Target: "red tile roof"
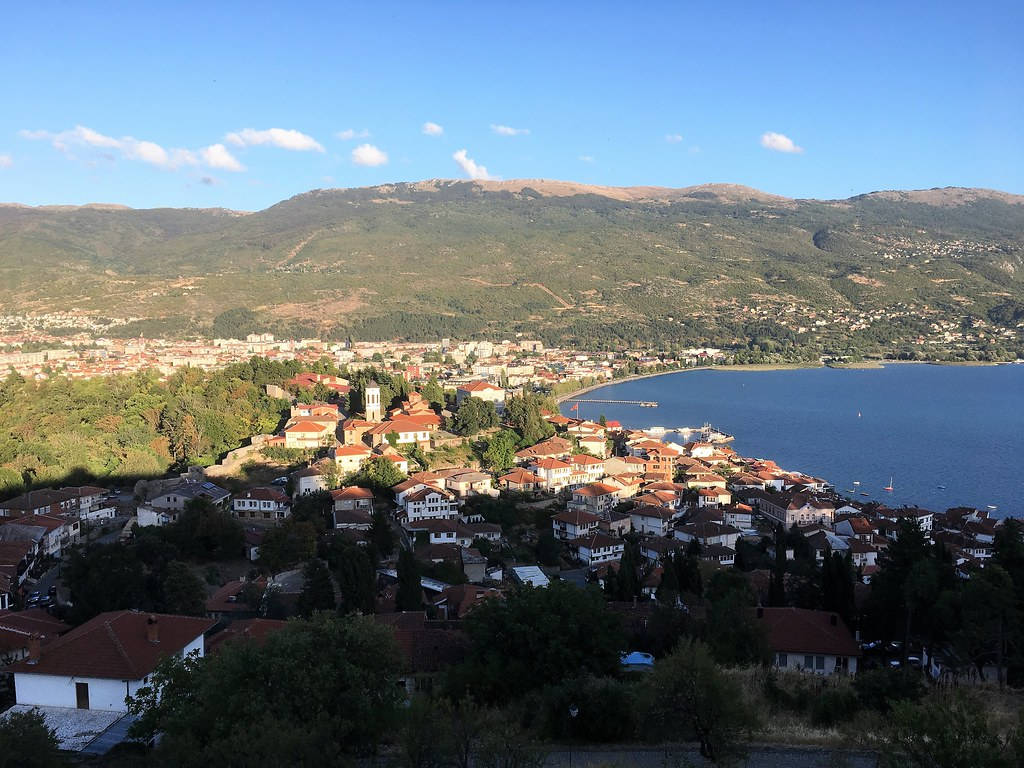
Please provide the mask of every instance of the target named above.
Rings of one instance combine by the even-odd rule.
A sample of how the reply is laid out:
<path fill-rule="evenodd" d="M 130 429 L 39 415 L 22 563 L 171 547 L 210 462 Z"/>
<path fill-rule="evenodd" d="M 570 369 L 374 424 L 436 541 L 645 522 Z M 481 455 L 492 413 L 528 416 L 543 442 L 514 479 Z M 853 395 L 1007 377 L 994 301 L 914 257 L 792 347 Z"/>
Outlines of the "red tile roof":
<path fill-rule="evenodd" d="M 769 646 L 774 652 L 833 655 L 851 657 L 861 656 L 861 650 L 843 621 L 837 614 L 831 612 L 787 607 L 757 608 L 757 622 L 765 629 Z"/>
<path fill-rule="evenodd" d="M 100 614 L 44 648 L 37 663 L 21 662 L 10 667 L 11 672 L 64 676 L 87 677 L 122 680 L 139 680 L 152 672 L 161 658 L 179 653 L 190 643 L 213 627 L 217 623 L 211 619 L 161 614 L 149 614 L 126 610 Z M 147 638 L 148 625 L 153 619 L 157 622 L 159 642 L 150 643 Z"/>

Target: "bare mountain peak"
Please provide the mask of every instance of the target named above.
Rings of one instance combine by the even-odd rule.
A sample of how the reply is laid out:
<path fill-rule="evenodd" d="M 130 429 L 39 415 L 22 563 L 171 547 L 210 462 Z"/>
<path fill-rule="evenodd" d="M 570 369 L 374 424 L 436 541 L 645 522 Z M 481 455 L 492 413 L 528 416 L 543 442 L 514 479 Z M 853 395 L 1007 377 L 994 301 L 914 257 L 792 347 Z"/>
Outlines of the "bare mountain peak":
<path fill-rule="evenodd" d="M 890 201 L 915 203 L 941 207 L 959 206 L 983 200 L 994 200 L 1008 204 L 1024 205 L 1024 195 L 1017 195 L 995 190 L 983 188 L 949 187 L 914 190 L 881 190 L 850 198 L 852 200 L 876 199 Z"/>

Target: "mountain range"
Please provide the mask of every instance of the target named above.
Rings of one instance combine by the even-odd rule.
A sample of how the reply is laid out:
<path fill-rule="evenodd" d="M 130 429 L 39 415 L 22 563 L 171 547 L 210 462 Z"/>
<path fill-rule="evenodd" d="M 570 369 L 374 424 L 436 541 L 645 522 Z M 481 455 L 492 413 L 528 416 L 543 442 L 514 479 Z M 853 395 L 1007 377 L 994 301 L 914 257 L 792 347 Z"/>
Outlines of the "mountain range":
<path fill-rule="evenodd" d="M 842 200 L 791 199 L 736 185 L 711 184 L 682 188 L 595 186 L 551 180 L 481 181 L 434 180 L 351 189 L 312 190 L 255 213 L 216 209 L 132 209 L 117 205 L 47 206 L 0 205 L 0 312 L 20 314 L 73 310 L 107 318 L 132 318 L 118 333 L 230 335 L 253 330 L 342 338 L 425 338 L 522 333 L 553 341 L 606 344 L 647 340 L 653 344 L 742 342 L 760 335 L 787 343 L 846 344 L 866 348 L 919 338 L 937 323 L 969 327 L 978 320 L 1013 326 L 1021 307 L 1024 258 L 1024 196 L 970 188 L 875 192 Z"/>

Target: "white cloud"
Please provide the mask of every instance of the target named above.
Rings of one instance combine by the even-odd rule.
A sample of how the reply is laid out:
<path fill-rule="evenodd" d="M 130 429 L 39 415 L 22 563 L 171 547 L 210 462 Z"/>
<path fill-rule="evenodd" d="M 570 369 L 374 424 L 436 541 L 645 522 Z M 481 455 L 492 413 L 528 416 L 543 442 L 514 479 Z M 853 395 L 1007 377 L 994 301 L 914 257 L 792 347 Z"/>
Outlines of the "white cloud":
<path fill-rule="evenodd" d="M 590 155 L 581 155 L 579 158 L 580 161 L 585 163 L 592 164 L 595 162 L 595 158 Z"/>
<path fill-rule="evenodd" d="M 429 136 L 438 136 L 442 135 L 444 130 L 442 126 L 436 123 L 428 121 L 422 125 L 422 133 Z"/>
<path fill-rule="evenodd" d="M 514 128 L 509 126 L 497 124 L 491 124 L 491 130 L 496 134 L 506 136 L 528 135 L 531 131 L 526 128 Z"/>
<path fill-rule="evenodd" d="M 384 165 L 388 162 L 388 154 L 371 144 L 366 143 L 358 146 L 352 151 L 351 156 L 352 162 L 357 165 L 374 167 Z"/>
<path fill-rule="evenodd" d="M 244 167 L 230 152 L 223 144 L 219 143 L 208 146 L 201 150 L 200 154 L 204 163 L 209 167 L 236 172 L 245 171 Z"/>
<path fill-rule="evenodd" d="M 13 165 L 13 161 L 11 156 L 5 154 L 0 156 L 0 169 L 8 168 Z"/>
<path fill-rule="evenodd" d="M 454 153 L 452 157 L 462 170 L 470 179 L 479 180 L 490 180 L 498 178 L 489 174 L 485 166 L 479 165 L 472 159 L 468 157 L 466 149 L 460 149 Z"/>
<path fill-rule="evenodd" d="M 324 147 L 311 137 L 298 131 L 290 129 L 273 128 L 265 130 L 256 130 L 247 128 L 237 132 L 228 133 L 225 137 L 226 141 L 240 147 L 249 146 L 269 145 L 292 151 L 310 151 L 325 152 Z"/>
<path fill-rule="evenodd" d="M 773 132 L 766 132 L 761 136 L 760 143 L 762 147 L 771 150 L 786 153 L 803 153 L 803 148 L 796 145 L 794 141 L 785 135 Z"/>
<path fill-rule="evenodd" d="M 174 170 L 186 166 L 206 165 L 210 167 L 233 171 L 241 171 L 245 169 L 221 143 L 197 150 L 178 148 L 166 148 L 157 143 L 128 136 L 118 138 L 105 135 L 87 127 L 79 125 L 72 129 L 54 133 L 46 130 L 21 130 L 20 135 L 25 139 L 50 141 L 54 148 L 69 155 L 76 146 L 107 150 L 116 150 L 123 158 L 144 163 L 168 170 Z M 116 156 L 112 153 L 103 153 L 104 157 L 112 159 Z"/>
<path fill-rule="evenodd" d="M 370 132 L 366 129 L 359 131 L 350 128 L 336 133 L 336 137 L 341 140 L 346 141 L 361 138 L 366 138 L 370 136 Z"/>
<path fill-rule="evenodd" d="M 669 143 L 678 143 L 682 142 L 684 137 L 680 134 L 676 133 L 677 134 L 667 134 L 665 137 L 665 141 Z"/>

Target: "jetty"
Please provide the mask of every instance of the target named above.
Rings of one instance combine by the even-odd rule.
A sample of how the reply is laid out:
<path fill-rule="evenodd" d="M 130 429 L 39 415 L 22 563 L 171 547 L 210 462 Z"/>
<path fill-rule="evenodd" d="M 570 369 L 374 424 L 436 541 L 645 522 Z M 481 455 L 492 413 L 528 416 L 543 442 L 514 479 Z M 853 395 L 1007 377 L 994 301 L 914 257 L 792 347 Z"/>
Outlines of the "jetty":
<path fill-rule="evenodd" d="M 597 399 L 575 398 L 566 398 L 565 402 L 587 403 L 610 404 L 635 405 L 640 407 L 653 408 L 658 407 L 658 401 L 632 400 L 604 399 Z"/>

